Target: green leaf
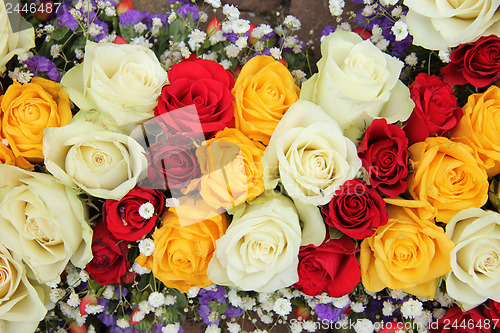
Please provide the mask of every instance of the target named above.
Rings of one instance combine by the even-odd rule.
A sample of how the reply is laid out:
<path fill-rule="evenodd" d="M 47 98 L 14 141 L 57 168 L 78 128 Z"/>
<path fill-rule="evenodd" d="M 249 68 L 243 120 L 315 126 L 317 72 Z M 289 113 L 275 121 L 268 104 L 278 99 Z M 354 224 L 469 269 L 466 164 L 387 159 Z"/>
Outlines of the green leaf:
<path fill-rule="evenodd" d="M 65 35 L 69 34 L 67 33 L 71 33 L 71 29 L 68 27 L 64 27 L 60 28 L 56 28 L 53 32 L 52 31 L 51 38 L 57 41 L 60 41 L 69 37 Z"/>

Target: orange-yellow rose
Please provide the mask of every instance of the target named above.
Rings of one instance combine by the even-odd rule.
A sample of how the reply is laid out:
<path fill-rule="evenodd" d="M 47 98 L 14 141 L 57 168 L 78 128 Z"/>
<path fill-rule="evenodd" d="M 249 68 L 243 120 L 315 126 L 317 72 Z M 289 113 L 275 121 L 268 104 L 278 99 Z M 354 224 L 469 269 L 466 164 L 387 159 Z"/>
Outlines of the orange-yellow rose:
<path fill-rule="evenodd" d="M 500 173 L 500 88 L 493 85 L 484 93 L 470 95 L 467 103 L 463 108 L 463 116 L 457 126 L 451 134 L 451 139 L 469 145 L 476 150 L 484 164 L 489 177 L 492 177 Z"/>
<path fill-rule="evenodd" d="M 72 116 L 69 97 L 60 87 L 58 83 L 38 77 L 34 77 L 30 83 L 22 85 L 15 81 L 0 98 L 0 116 L 1 126 L 0 137 L 7 140 L 13 152 L 15 157 L 21 156 L 32 162 L 43 162 L 43 157 L 42 149 L 43 129 L 50 127 L 60 127 L 68 124 Z"/>
<path fill-rule="evenodd" d="M 450 261 L 450 254 L 454 247 L 453 243 L 445 234 L 443 229 L 435 225 L 432 221 L 436 212 L 427 202 L 395 198 L 386 200 L 389 219 L 387 224 L 377 229 L 374 235 L 362 241 L 360 249 L 360 262 L 362 282 L 366 289 L 373 292 L 377 292 L 387 287 L 394 289 L 400 289 L 419 297 L 426 297 L 433 299 L 436 289 L 438 278 L 451 270 Z"/>
<path fill-rule="evenodd" d="M 232 128 L 228 128 L 217 133 L 214 139 L 209 140 L 205 142 L 198 148 L 196 153 L 202 174 L 202 176 L 199 180 L 199 187 L 200 193 L 204 200 L 211 206 L 215 208 L 227 208 L 236 206 L 246 201 L 252 200 L 264 191 L 263 172 L 263 167 L 261 163 L 264 152 L 264 146 L 257 142 L 251 140 L 246 136 L 240 130 Z"/>
<path fill-rule="evenodd" d="M 266 145 L 269 143 L 270 137 L 276 126 L 284 114 L 293 103 L 298 100 L 300 90 L 296 85 L 292 76 L 286 67 L 278 61 L 269 56 L 260 55 L 254 57 L 244 65 L 236 81 L 232 91 L 234 96 L 235 127 L 239 129 L 251 139 L 259 141 Z"/>
<path fill-rule="evenodd" d="M 488 177 L 481 160 L 477 156 L 472 148 L 462 143 L 452 141 L 444 137 L 429 137 L 423 142 L 416 143 L 409 148 L 410 156 L 410 161 L 413 165 L 414 170 L 409 177 L 407 189 L 410 195 L 416 200 L 421 200 L 429 203 L 437 209 L 436 221 L 447 223 L 457 212 L 467 208 L 484 206 L 488 198 Z"/>
<path fill-rule="evenodd" d="M 28 162 L 25 158 L 20 156 L 17 159 L 9 148 L 2 144 L 0 144 L 0 164 L 4 164 L 17 166 L 24 169 L 31 170 L 33 166 L 32 164 Z"/>
<path fill-rule="evenodd" d="M 138 264 L 151 270 L 156 278 L 163 282 L 168 288 L 176 288 L 186 293 L 193 286 L 205 287 L 213 283 L 207 278 L 207 269 L 216 247 L 216 242 L 226 231 L 228 224 L 225 214 L 215 215 L 212 208 L 206 206 L 203 201 L 199 201 L 195 204 L 183 205 L 170 209 L 162 216 L 162 226 L 154 231 L 153 236 L 155 248 L 154 253 L 148 257 L 141 255 L 136 259 Z M 184 221 L 180 224 L 180 219 L 194 220 L 201 222 L 189 224 Z"/>

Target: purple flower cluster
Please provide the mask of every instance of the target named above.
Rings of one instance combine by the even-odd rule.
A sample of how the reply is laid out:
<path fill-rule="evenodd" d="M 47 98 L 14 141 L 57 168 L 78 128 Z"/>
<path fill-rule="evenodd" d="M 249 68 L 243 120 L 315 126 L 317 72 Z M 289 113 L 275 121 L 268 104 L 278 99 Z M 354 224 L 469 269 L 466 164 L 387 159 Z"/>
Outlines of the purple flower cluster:
<path fill-rule="evenodd" d="M 134 25 L 140 22 L 144 23 L 149 29 L 152 27 L 152 22 L 153 18 L 159 18 L 164 26 L 168 25 L 168 20 L 166 14 L 152 14 L 148 11 L 138 11 L 133 9 L 127 11 L 123 13 L 119 16 L 119 23 L 125 26 L 129 24 Z"/>
<path fill-rule="evenodd" d="M 182 6 L 178 9 L 176 13 L 184 17 L 188 18 L 188 14 L 191 14 L 192 19 L 196 21 L 199 17 L 199 13 L 198 9 L 196 5 L 189 5 L 187 2 L 186 4 Z"/>
<path fill-rule="evenodd" d="M 317 304 L 314 311 L 318 317 L 322 322 L 325 321 L 329 323 L 334 323 L 343 318 L 343 310 L 346 309 L 338 308 L 334 307 L 328 304 L 319 303 L 321 304 Z"/>
<path fill-rule="evenodd" d="M 222 286 L 218 286 L 212 290 L 201 289 L 200 291 L 198 300 L 200 305 L 199 311 L 199 315 L 203 320 L 205 324 L 210 325 L 219 325 L 219 318 L 216 318 L 214 322 L 209 319 L 209 315 L 211 311 L 209 304 L 210 302 L 214 301 L 218 304 L 224 305 L 227 304 L 226 295 L 226 289 Z M 233 318 L 238 317 L 242 314 L 242 309 L 235 307 L 231 305 L 228 305 L 227 310 L 223 313 L 227 316 Z"/>
<path fill-rule="evenodd" d="M 61 78 L 61 74 L 57 68 L 57 67 L 52 61 L 47 58 L 43 56 L 35 55 L 24 62 L 29 70 L 36 76 L 40 76 L 40 74 L 45 74 L 48 79 L 57 82 L 59 82 Z"/>
<path fill-rule="evenodd" d="M 92 38 L 97 42 L 98 42 L 107 36 L 109 32 L 108 24 L 102 21 L 97 18 L 97 14 L 94 10 L 86 11 L 81 7 L 79 10 L 81 14 L 83 22 L 87 25 L 94 24 L 101 27 L 101 32 Z M 64 3 L 58 7 L 56 14 L 56 18 L 58 22 L 55 27 L 69 27 L 73 31 L 75 31 L 79 25 L 78 22 L 68 10 L 68 6 Z M 97 8 L 97 1 L 93 0 L 90 2 Z M 115 5 L 115 1 L 111 1 L 112 4 Z"/>

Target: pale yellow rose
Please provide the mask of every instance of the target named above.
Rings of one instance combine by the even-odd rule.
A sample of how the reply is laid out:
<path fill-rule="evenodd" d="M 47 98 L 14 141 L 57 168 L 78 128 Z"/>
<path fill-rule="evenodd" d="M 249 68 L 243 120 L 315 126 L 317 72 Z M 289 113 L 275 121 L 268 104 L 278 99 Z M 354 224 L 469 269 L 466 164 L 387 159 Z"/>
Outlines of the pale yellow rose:
<path fill-rule="evenodd" d="M 30 266 L 38 280 L 43 283 L 53 280 L 61 274 L 70 260 L 76 266 L 82 268 L 92 259 L 91 245 L 92 241 L 92 230 L 86 222 L 87 209 L 78 197 L 75 190 L 64 185 L 50 175 L 36 172 L 29 172 L 13 166 L 5 165 L 0 165 L 0 220 L 0 242 L 15 254 L 20 256 L 26 264 Z"/>
<path fill-rule="evenodd" d="M 61 85 L 69 95 L 71 100 L 82 110 L 89 110 L 93 109 L 111 116 L 118 125 L 128 130 L 132 130 L 133 125 L 153 117 L 155 107 L 162 88 L 168 81 L 167 74 L 156 57 L 153 51 L 141 45 L 121 44 L 98 44 L 88 41 L 85 48 L 85 56 L 83 64 L 77 65 L 65 74 L 61 81 Z"/>
<path fill-rule="evenodd" d="M 435 294 L 438 278 L 450 271 L 450 254 L 455 244 L 446 236 L 443 229 L 435 225 L 433 221 L 435 210 L 426 202 L 395 198 L 386 200 L 389 219 L 388 223 L 378 228 L 374 235 L 363 240 L 360 247 L 360 262 L 362 282 L 366 289 L 373 292 L 377 292 L 387 287 L 393 289 L 399 289 L 419 297 L 426 297 L 433 299 Z"/>
<path fill-rule="evenodd" d="M 500 302 L 500 214 L 492 211 L 484 211 L 478 208 L 469 208 L 458 213 L 450 220 L 446 227 L 446 235 L 455 243 L 455 247 L 451 253 L 451 271 L 446 280 L 446 286 L 448 295 L 461 303 L 465 310 L 475 307 L 490 298 L 496 302 Z"/>
<path fill-rule="evenodd" d="M 398 59 L 383 52 L 368 40 L 363 41 L 357 33 L 338 30 L 322 39 L 321 50 L 322 57 L 317 64 L 319 71 L 302 85 L 300 99 L 307 100 L 320 105 L 327 114 L 337 121 L 346 136 L 355 142 L 359 140 L 367 127 L 377 118 L 385 118 L 389 124 L 406 120 L 413 110 L 414 104 L 410 97 L 409 89 L 398 79 L 404 64 Z"/>
<path fill-rule="evenodd" d="M 278 193 L 264 193 L 252 202 L 240 205 L 235 209 L 233 219 L 225 234 L 216 241 L 216 251 L 208 267 L 208 278 L 216 284 L 235 286 L 242 290 L 252 290 L 262 292 L 273 292 L 281 288 L 287 287 L 298 281 L 298 256 L 301 240 L 301 231 L 298 213 L 291 200 Z"/>
<path fill-rule="evenodd" d="M 483 162 L 489 177 L 492 177 L 500 173 L 500 88 L 493 85 L 486 91 L 482 93 L 470 95 L 467 103 L 463 108 L 463 116 L 456 127 L 452 131 L 450 136 L 452 141 L 456 141 L 464 143 L 475 149 Z"/>
<path fill-rule="evenodd" d="M 144 172 L 148 166 L 143 147 L 135 140 L 124 134 L 107 130 L 100 126 L 77 118 L 68 125 L 57 128 L 49 128 L 44 131 L 43 150 L 45 158 L 45 166 L 49 172 L 66 185 L 80 188 L 91 195 L 101 198 L 119 200 L 124 196 L 145 176 Z"/>
<path fill-rule="evenodd" d="M 215 208 L 226 208 L 236 206 L 248 200 L 252 200 L 264 191 L 263 172 L 263 168 L 261 162 L 264 151 L 264 146 L 257 142 L 250 140 L 247 136 L 237 129 L 231 128 L 227 128 L 217 133 L 214 139 L 206 141 L 198 148 L 196 153 L 202 174 L 201 178 L 198 180 L 200 193 L 203 199 L 210 205 Z"/>
<path fill-rule="evenodd" d="M 30 333 L 35 331 L 40 321 L 44 318 L 47 311 L 37 291 L 28 279 L 26 275 L 26 269 L 19 259 L 17 261 L 4 246 L 0 244 L 0 332 L 5 333 Z"/>
<path fill-rule="evenodd" d="M 498 8 L 500 5 L 500 0 L 404 0 L 403 4 L 409 8 L 406 18 L 406 22 L 410 33 L 413 37 L 413 43 L 432 50 L 445 50 L 450 47 L 454 47 L 460 44 L 471 42 L 482 36 L 493 34 L 500 35 L 500 12 Z"/>
<path fill-rule="evenodd" d="M 429 203 L 438 210 L 436 218 L 437 221 L 446 223 L 458 212 L 466 208 L 483 206 L 488 199 L 488 190 L 489 186 L 487 174 L 481 161 L 477 156 L 472 148 L 462 143 L 452 141 L 444 137 L 429 137 L 423 142 L 419 142 L 409 147 L 410 161 L 414 170 L 408 179 L 407 192 L 416 200 L 421 200 Z"/>
<path fill-rule="evenodd" d="M 277 126 L 265 151 L 262 161 L 264 168 L 264 182 L 267 189 L 274 189 L 278 182 L 282 183 L 288 195 L 296 201 L 315 206 L 327 204 L 333 197 L 343 183 L 355 177 L 362 164 L 357 155 L 357 148 L 351 140 L 344 136 L 338 124 L 317 105 L 308 101 L 300 100 L 293 104 Z"/>
<path fill-rule="evenodd" d="M 24 19 L 20 14 L 14 11 L 8 15 L 4 1 L 5 0 L 0 0 L 0 73 L 3 73 L 6 69 L 7 62 L 15 55 L 23 54 L 35 46 L 35 35 L 33 26 Z M 10 20 L 10 15 L 16 15 L 16 20 Z M 10 4 L 16 4 L 16 2 L 10 2 Z"/>

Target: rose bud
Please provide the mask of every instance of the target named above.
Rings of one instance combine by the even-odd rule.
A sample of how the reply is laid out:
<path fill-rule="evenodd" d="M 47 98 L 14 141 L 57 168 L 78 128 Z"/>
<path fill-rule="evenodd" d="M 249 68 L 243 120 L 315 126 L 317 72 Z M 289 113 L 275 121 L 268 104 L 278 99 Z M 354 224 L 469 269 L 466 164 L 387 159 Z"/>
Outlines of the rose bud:
<path fill-rule="evenodd" d="M 117 36 L 114 41 L 113 43 L 116 44 L 128 44 L 128 42 L 123 38 L 119 36 Z"/>
<path fill-rule="evenodd" d="M 311 310 L 309 306 L 308 306 L 300 305 L 302 306 L 298 306 L 295 310 L 295 316 L 298 321 L 304 322 L 308 320 L 310 318 L 311 314 Z"/>
<path fill-rule="evenodd" d="M 219 19 L 215 17 L 208 23 L 206 31 L 207 32 L 207 36 L 209 37 L 215 34 L 216 32 L 221 30 L 221 23 Z"/>
<path fill-rule="evenodd" d="M 80 326 L 75 322 L 77 321 L 71 321 L 69 324 L 69 332 L 72 333 L 86 333 L 88 330 L 85 324 L 84 324 Z"/>
<path fill-rule="evenodd" d="M 365 40 L 369 39 L 372 35 L 369 31 L 364 28 L 357 28 L 353 29 L 353 32 L 357 33 L 363 40 Z"/>
<path fill-rule="evenodd" d="M 54 8 L 54 2 L 50 0 L 42 2 L 38 5 L 34 14 L 35 18 L 42 22 L 48 20 L 52 13 Z"/>
<path fill-rule="evenodd" d="M 80 303 L 80 313 L 82 316 L 88 314 L 86 307 L 88 305 L 93 305 L 97 304 L 97 298 L 95 294 L 92 294 L 90 293 L 85 296 L 82 299 Z"/>
<path fill-rule="evenodd" d="M 258 39 L 252 36 L 252 31 L 257 27 L 254 24 L 250 23 L 250 27 L 248 31 L 247 31 L 249 35 L 248 38 L 248 42 L 250 45 L 254 45 L 258 40 Z"/>
<path fill-rule="evenodd" d="M 117 5 L 116 10 L 117 14 L 119 15 L 129 10 L 135 9 L 132 1 L 130 0 L 123 0 Z"/>
<path fill-rule="evenodd" d="M 282 59 L 277 60 L 284 65 L 284 66 L 288 68 L 288 63 L 285 59 L 281 58 Z"/>
<path fill-rule="evenodd" d="M 131 315 L 130 322 L 130 326 L 136 325 L 137 324 L 141 322 L 144 317 L 144 315 L 142 316 L 138 315 L 141 317 L 143 317 L 139 319 L 141 320 L 137 320 L 138 319 L 137 317 L 139 316 L 135 316 L 136 313 L 140 311 L 139 307 L 138 307 L 134 309 Z"/>

